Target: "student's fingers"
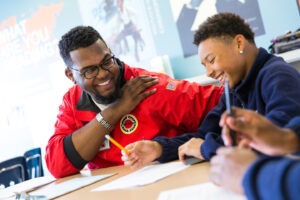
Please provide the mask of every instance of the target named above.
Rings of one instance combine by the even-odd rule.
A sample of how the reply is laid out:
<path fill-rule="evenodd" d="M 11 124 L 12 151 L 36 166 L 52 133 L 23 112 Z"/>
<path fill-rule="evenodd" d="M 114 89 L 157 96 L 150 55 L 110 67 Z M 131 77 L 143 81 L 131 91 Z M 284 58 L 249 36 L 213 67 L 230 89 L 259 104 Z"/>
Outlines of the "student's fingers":
<path fill-rule="evenodd" d="M 232 112 L 234 116 L 245 116 L 245 113 L 247 116 L 247 112 L 250 111 L 251 110 L 247 110 L 247 111 L 246 113 L 245 111 L 246 109 L 241 108 L 234 106 L 232 106 Z"/>
<path fill-rule="evenodd" d="M 253 126 L 249 121 L 242 117 L 228 117 L 226 120 L 226 125 L 231 129 L 237 132 L 243 133 L 247 133 L 253 131 Z"/>
<path fill-rule="evenodd" d="M 136 151 L 138 151 L 138 147 L 137 142 L 136 142 L 129 144 L 125 146 L 125 149 L 130 153 L 129 156 L 126 152 L 122 150 L 121 153 L 122 154 L 121 158 L 125 165 L 132 165 L 137 159 Z"/>
<path fill-rule="evenodd" d="M 131 168 L 135 168 L 138 161 L 139 160 L 126 160 L 128 161 L 124 161 L 124 165 L 127 166 L 129 166 Z"/>
<path fill-rule="evenodd" d="M 209 178 L 213 183 L 217 185 L 221 185 L 221 179 L 220 175 L 222 174 L 222 164 L 220 162 L 221 156 L 217 155 L 213 157 L 210 162 L 211 164 L 209 176 Z"/>
<path fill-rule="evenodd" d="M 129 168 L 135 169 L 145 166 L 146 163 L 147 165 L 147 162 L 145 162 L 143 157 L 135 156 L 133 157 L 131 158 L 133 159 L 124 162 L 125 165 L 131 167 Z"/>
<path fill-rule="evenodd" d="M 216 153 L 218 154 L 216 155 L 226 155 L 232 152 L 234 148 L 230 147 L 220 147 L 221 148 L 218 148 Z"/>
<path fill-rule="evenodd" d="M 124 165 L 130 165 L 135 161 L 134 157 L 129 157 L 125 155 L 123 155 L 122 154 L 121 159 L 124 163 Z"/>
<path fill-rule="evenodd" d="M 212 182 L 217 185 L 222 185 L 224 177 L 224 163 L 226 163 L 226 158 L 228 154 L 232 153 L 233 149 L 234 148 L 228 147 L 221 147 L 217 149 L 216 155 L 212 158 L 210 162 L 211 164 L 210 172 L 210 176 L 209 177 Z M 225 176 L 226 178 L 226 175 Z"/>
<path fill-rule="evenodd" d="M 225 124 L 227 116 L 228 118 L 228 113 L 225 111 L 221 116 L 221 118 L 219 124 L 222 128 Z"/>
<path fill-rule="evenodd" d="M 224 142 L 225 146 L 231 146 L 232 144 L 232 140 L 230 136 L 230 128 L 229 130 L 228 126 L 223 126 L 222 131 L 222 138 Z"/>
<path fill-rule="evenodd" d="M 252 125 L 254 119 L 259 118 L 260 118 L 259 113 L 258 115 L 257 111 L 246 109 L 239 108 L 235 107 L 231 108 L 233 109 L 233 115 L 236 122 L 241 122 L 241 124 L 250 124 Z"/>
<path fill-rule="evenodd" d="M 204 141 L 200 138 L 191 138 L 191 139 L 182 145 L 178 148 L 178 156 L 180 161 L 185 162 L 186 156 L 190 156 L 195 157 L 200 159 L 204 159 L 200 151 L 201 146 L 203 142 Z"/>
<path fill-rule="evenodd" d="M 219 125 L 224 128 L 226 126 L 228 127 L 226 128 L 225 128 L 223 132 L 224 132 L 223 139 L 226 145 L 231 145 L 232 141 L 230 137 L 229 130 L 234 130 L 232 131 L 239 132 L 248 131 L 252 129 L 252 124 L 250 123 L 250 119 L 254 117 L 252 116 L 257 114 L 253 111 L 241 109 L 241 108 L 234 107 L 232 108 L 233 112 L 233 116 L 231 116 L 225 111 L 222 115 L 220 120 Z"/>
<path fill-rule="evenodd" d="M 134 152 L 130 152 L 129 156 L 126 152 L 125 153 L 122 149 L 121 154 L 122 156 L 121 157 L 122 161 L 128 161 L 136 159 L 137 156 L 136 155 Z"/>
<path fill-rule="evenodd" d="M 251 146 L 250 142 L 251 144 L 251 140 L 245 137 L 243 138 L 239 141 L 238 147 L 243 148 L 250 148 Z"/>
<path fill-rule="evenodd" d="M 215 165 L 219 164 L 219 159 L 220 161 L 219 156 L 220 155 L 216 155 L 211 158 L 210 163 L 211 165 Z"/>
<path fill-rule="evenodd" d="M 128 158 L 128 155 L 126 153 L 126 151 L 125 153 L 122 149 L 121 152 L 122 158 L 123 156 L 127 158 Z"/>
<path fill-rule="evenodd" d="M 131 143 L 125 146 L 125 149 L 129 151 L 129 152 L 133 152 L 135 149 L 137 145 L 135 144 L 138 142 L 133 142 L 135 143 Z M 125 153 L 123 150 L 122 153 Z"/>
<path fill-rule="evenodd" d="M 136 168 L 140 166 L 140 164 L 139 160 L 140 160 L 139 156 L 138 156 L 134 153 L 130 153 L 132 154 L 128 155 L 124 152 L 122 152 L 121 160 L 123 161 L 125 166 L 129 166 L 131 168 Z"/>
<path fill-rule="evenodd" d="M 128 156 L 127 155 L 122 153 L 121 160 L 124 162 L 128 162 L 130 160 Z"/>
<path fill-rule="evenodd" d="M 184 150 L 184 146 L 182 144 L 178 149 L 178 157 L 181 162 L 184 162 L 184 158 L 185 154 L 183 148 Z"/>

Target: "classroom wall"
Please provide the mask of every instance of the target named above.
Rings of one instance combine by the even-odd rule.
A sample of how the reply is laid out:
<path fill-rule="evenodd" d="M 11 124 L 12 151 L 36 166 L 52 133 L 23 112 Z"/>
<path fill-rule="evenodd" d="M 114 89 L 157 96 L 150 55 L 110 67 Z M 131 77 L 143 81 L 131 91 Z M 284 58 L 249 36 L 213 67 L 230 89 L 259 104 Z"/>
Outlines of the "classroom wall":
<path fill-rule="evenodd" d="M 0 132 L 1 136 L 0 145 L 0 161 L 16 155 L 21 155 L 25 150 L 37 146 L 41 146 L 44 152 L 48 139 L 53 133 L 56 116 L 63 94 L 72 84 L 64 75 L 64 65 L 59 56 L 57 43 L 61 35 L 71 28 L 77 25 L 92 25 L 100 32 L 116 55 L 131 65 L 141 67 L 149 70 L 165 72 L 180 80 L 206 73 L 198 58 L 196 46 L 191 45 L 193 31 L 203 19 L 217 11 L 216 0 L 125 0 L 124 13 L 120 14 L 116 2 L 109 9 L 104 0 L 40 0 L 20 1 L 12 0 L 1 4 L 0 9 L 0 60 L 1 88 L 2 94 L 0 100 Z M 255 39 L 258 46 L 268 48 L 271 39 L 289 30 L 293 31 L 299 28 L 299 11 L 296 5 L 296 0 L 238 0 L 239 3 L 251 3 L 248 15 L 246 11 L 242 12 L 253 25 L 258 34 Z M 134 24 L 130 27 L 135 30 L 135 35 L 125 31 L 122 21 L 127 21 L 131 19 Z M 188 2 L 198 9 L 189 12 L 181 12 Z M 241 13 L 241 9 L 234 10 L 234 6 L 228 7 L 224 6 L 218 6 L 219 10 L 230 10 Z M 222 0 L 223 2 L 234 3 L 234 0 Z"/>

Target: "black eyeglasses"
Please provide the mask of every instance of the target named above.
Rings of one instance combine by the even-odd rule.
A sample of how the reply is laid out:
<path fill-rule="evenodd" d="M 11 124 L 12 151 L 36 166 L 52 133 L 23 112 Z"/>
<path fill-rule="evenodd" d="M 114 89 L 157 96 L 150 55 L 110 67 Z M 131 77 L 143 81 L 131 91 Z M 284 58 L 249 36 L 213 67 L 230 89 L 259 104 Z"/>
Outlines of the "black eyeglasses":
<path fill-rule="evenodd" d="M 80 75 L 87 79 L 91 79 L 97 76 L 99 72 L 99 69 L 102 68 L 102 69 L 107 71 L 108 70 L 115 64 L 115 57 L 116 56 L 112 55 L 111 56 L 103 61 L 97 65 L 90 66 L 85 68 L 81 70 L 76 69 L 69 67 L 73 70 L 80 72 Z"/>

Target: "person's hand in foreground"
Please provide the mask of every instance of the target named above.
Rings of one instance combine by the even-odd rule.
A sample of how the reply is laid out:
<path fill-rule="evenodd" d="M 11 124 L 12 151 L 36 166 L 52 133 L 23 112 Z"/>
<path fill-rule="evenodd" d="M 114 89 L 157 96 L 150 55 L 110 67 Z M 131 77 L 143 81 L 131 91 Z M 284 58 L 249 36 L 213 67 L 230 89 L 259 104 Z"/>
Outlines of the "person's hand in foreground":
<path fill-rule="evenodd" d="M 226 111 L 222 116 L 220 122 L 220 126 L 223 127 L 222 132 L 222 137 L 226 146 L 230 146 L 232 143 L 229 133 L 229 129 L 234 130 L 241 138 L 238 146 L 248 146 L 261 152 L 268 155 L 283 155 L 296 152 L 299 148 L 299 141 L 296 135 L 292 130 L 288 129 L 281 128 L 275 125 L 263 116 L 258 113 L 254 111 L 242 109 L 234 107 L 233 109 L 234 117 L 228 115 Z"/>
<path fill-rule="evenodd" d="M 246 171 L 249 167 L 257 158 L 257 156 L 252 150 L 243 148 L 235 147 L 222 147 L 217 150 L 217 155 L 212 158 L 210 162 L 211 162 L 210 175 L 210 179 L 213 183 L 217 185 L 225 188 L 237 193 L 244 193 L 242 186 L 242 182 L 244 175 Z"/>

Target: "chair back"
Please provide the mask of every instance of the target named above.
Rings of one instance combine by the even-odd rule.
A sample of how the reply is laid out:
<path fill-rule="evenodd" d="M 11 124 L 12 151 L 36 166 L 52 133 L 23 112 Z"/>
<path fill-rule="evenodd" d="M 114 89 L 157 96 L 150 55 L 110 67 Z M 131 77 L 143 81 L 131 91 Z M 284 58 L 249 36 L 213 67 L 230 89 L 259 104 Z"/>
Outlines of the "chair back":
<path fill-rule="evenodd" d="M 17 184 L 24 181 L 28 179 L 28 177 L 26 169 L 26 162 L 24 157 L 23 156 L 19 156 L 14 158 L 13 158 L 0 162 L 0 188 L 7 187 Z"/>
<path fill-rule="evenodd" d="M 42 164 L 42 159 L 41 148 L 39 147 L 28 150 L 24 154 L 24 156 L 26 160 L 26 168 L 28 175 L 29 179 L 36 178 L 36 177 L 40 177 L 44 176 L 44 172 Z"/>

